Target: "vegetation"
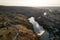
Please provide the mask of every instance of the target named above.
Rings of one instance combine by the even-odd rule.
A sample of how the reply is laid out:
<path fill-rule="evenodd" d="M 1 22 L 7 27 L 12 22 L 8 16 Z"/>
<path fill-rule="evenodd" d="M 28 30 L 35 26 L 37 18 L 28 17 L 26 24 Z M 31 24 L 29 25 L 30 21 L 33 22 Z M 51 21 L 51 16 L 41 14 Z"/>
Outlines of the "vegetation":
<path fill-rule="evenodd" d="M 13 14 L 9 12 L 4 12 L 0 11 L 0 40 L 34 40 L 38 40 L 36 35 L 33 30 L 32 24 L 28 21 L 28 17 L 24 16 L 25 15 L 15 13 L 15 15 L 13 12 Z M 17 38 L 15 39 L 13 38 L 17 35 Z M 18 35 L 16 34 L 18 33 Z M 17 32 L 17 31 L 18 31 L 19 32 Z"/>
<path fill-rule="evenodd" d="M 10 40 L 12 40 L 12 38 L 14 37 L 15 34 L 14 34 L 14 32 L 16 33 L 16 29 L 13 28 L 11 28 L 13 24 L 17 28 L 21 31 L 19 32 L 19 36 L 17 37 L 17 40 L 37 40 L 37 38 L 33 30 L 32 24 L 27 19 L 32 16 L 36 18 L 36 20 L 40 25 L 44 27 L 44 29 L 46 29 L 49 32 L 50 35 L 50 40 L 59 40 L 60 39 L 60 7 L 41 7 L 41 8 L 32 8 L 32 7 L 13 7 L 11 6 L 9 7 L 9 6 L 0 6 L 0 40 L 8 40 L 11 37 L 11 39 Z M 8 25 L 8 27 L 6 27 L 5 23 L 8 22 L 9 25 Z M 46 16 L 43 15 L 44 12 L 47 12 L 47 15 Z M 10 36 L 9 37 L 5 35 L 10 34 Z M 6 30 L 4 34 L 4 30 Z M 11 31 L 10 33 L 9 31 Z M 14 31 L 13 33 L 12 31 Z M 6 39 L 3 39 L 6 38 Z M 8 27 L 10 27 L 8 28 Z M 10 29 L 11 28 L 11 30 Z M 9 29 L 7 30 L 7 29 Z M 59 30 L 57 31 L 57 30 Z M 51 10 L 51 11 L 50 11 Z M 7 29 L 6 29 L 7 28 Z M 12 31 L 11 30 L 12 30 Z M 13 34 L 14 34 L 14 35 Z M 27 34 L 27 35 L 26 35 Z"/>

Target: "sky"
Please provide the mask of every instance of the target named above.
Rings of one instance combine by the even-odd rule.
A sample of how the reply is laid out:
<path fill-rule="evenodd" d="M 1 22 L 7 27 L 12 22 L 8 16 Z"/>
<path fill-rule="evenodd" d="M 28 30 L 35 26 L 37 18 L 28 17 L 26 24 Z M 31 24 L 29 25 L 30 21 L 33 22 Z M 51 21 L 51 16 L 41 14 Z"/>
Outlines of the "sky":
<path fill-rule="evenodd" d="M 30 6 L 34 7 L 47 6 L 60 6 L 60 0 L 0 0 L 0 5 L 11 6 Z"/>

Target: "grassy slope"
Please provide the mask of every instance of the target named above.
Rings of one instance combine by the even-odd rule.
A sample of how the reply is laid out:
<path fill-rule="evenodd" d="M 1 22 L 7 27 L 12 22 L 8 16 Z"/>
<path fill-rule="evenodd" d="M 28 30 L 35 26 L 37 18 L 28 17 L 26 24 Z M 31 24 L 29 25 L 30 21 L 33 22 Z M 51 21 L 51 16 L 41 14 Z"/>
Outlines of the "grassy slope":
<path fill-rule="evenodd" d="M 37 38 L 33 30 L 32 24 L 28 22 L 30 21 L 26 20 L 29 18 L 25 16 L 20 14 L 14 13 L 13 14 L 9 12 L 4 11 L 6 12 L 4 12 L 0 11 L 0 40 L 12 40 L 13 39 L 16 32 L 17 31 L 13 28 L 10 27 L 12 26 L 9 26 L 11 24 L 12 25 L 15 25 L 19 30 L 19 34 L 16 40 L 37 40 Z M 6 26 L 3 24 L 7 21 L 10 23 L 9 25 L 7 26 L 10 28 L 7 29 L 6 30 Z"/>

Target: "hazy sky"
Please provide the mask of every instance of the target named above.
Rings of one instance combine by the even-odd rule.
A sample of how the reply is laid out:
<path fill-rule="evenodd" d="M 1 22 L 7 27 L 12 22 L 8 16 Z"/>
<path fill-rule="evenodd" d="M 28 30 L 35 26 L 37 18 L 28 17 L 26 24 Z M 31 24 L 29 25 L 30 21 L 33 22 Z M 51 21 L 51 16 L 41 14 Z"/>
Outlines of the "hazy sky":
<path fill-rule="evenodd" d="M 13 6 L 60 6 L 60 0 L 0 0 L 0 5 Z"/>

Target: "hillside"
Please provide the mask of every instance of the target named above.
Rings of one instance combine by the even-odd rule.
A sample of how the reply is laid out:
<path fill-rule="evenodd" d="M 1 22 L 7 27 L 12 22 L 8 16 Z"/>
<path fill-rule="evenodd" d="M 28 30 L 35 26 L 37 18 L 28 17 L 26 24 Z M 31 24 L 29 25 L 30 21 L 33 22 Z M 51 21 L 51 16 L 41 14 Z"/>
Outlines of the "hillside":
<path fill-rule="evenodd" d="M 20 6 L 22 7 L 12 6 L 0 6 L 0 27 L 4 27 L 2 25 L 5 23 L 3 22 L 7 20 L 8 21 L 13 25 L 23 25 L 27 27 L 29 29 L 33 30 L 33 28 L 32 27 L 28 27 L 28 26 L 32 26 L 33 25 L 29 23 L 27 19 L 30 17 L 32 17 L 32 16 L 36 18 L 36 20 L 40 25 L 44 27 L 44 29 L 46 29 L 49 33 L 51 38 L 49 39 L 54 40 L 56 40 L 54 39 L 59 40 L 60 36 L 60 7 L 40 7 L 36 8 L 32 7 L 24 7 Z M 48 15 L 44 15 L 44 12 L 48 13 L 46 14 Z M 23 17 L 21 17 L 22 14 Z"/>
<path fill-rule="evenodd" d="M 8 12 L 4 12 L 0 11 L 0 40 L 14 40 L 12 39 L 17 40 L 37 40 L 37 38 L 33 30 L 32 24 L 27 20 L 29 18 L 21 14 L 13 13 L 13 14 Z M 14 39 L 16 35 L 17 35 L 17 37 L 18 38 Z M 18 35 L 17 34 L 18 32 Z"/>

